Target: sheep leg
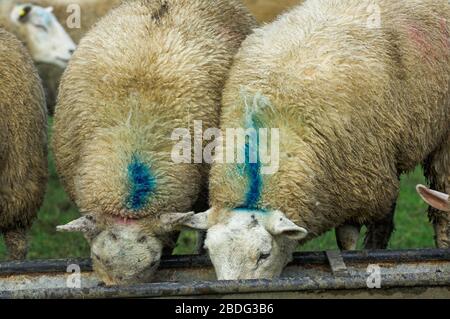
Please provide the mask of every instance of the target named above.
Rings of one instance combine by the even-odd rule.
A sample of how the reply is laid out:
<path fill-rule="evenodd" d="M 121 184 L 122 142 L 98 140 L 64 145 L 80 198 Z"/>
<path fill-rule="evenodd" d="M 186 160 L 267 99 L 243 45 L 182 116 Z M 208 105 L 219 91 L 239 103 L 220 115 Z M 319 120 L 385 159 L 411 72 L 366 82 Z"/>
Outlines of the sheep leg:
<path fill-rule="evenodd" d="M 162 253 L 163 256 L 171 256 L 177 244 L 178 239 L 180 234 L 180 232 L 176 232 L 169 235 L 164 246 Z"/>
<path fill-rule="evenodd" d="M 386 249 L 388 245 L 391 236 L 394 230 L 394 215 L 396 206 L 396 202 L 394 202 L 388 215 L 387 214 L 384 218 L 373 223 L 367 224 L 367 231 L 364 242 L 364 249 L 368 250 L 379 249 Z"/>
<path fill-rule="evenodd" d="M 337 244 L 340 250 L 356 250 L 361 228 L 361 225 L 353 224 L 344 224 L 344 225 L 337 227 L 335 231 L 336 233 L 336 238 Z"/>
<path fill-rule="evenodd" d="M 6 246 L 8 251 L 8 255 L 9 259 L 14 260 L 24 260 L 27 254 L 28 248 L 27 232 L 26 229 L 19 229 L 21 228 L 13 230 L 9 230 L 4 233 L 4 238 Z"/>
<path fill-rule="evenodd" d="M 445 142 L 428 158 L 424 164 L 424 168 L 425 176 L 429 182 L 431 188 L 438 191 L 446 193 L 450 193 L 450 133 Z M 435 243 L 438 248 L 450 248 L 450 215 L 446 213 L 437 210 L 429 206 L 428 214 L 434 228 L 435 234 Z"/>
<path fill-rule="evenodd" d="M 196 253 L 200 255 L 206 254 L 206 251 L 204 247 L 204 243 L 206 239 L 206 231 L 198 231 L 197 241 L 196 246 Z"/>
<path fill-rule="evenodd" d="M 446 249 L 450 248 L 450 234 L 449 236 L 450 221 L 447 214 L 437 213 L 435 209 L 430 209 L 432 216 L 432 220 L 435 233 L 435 242 L 437 247 Z"/>

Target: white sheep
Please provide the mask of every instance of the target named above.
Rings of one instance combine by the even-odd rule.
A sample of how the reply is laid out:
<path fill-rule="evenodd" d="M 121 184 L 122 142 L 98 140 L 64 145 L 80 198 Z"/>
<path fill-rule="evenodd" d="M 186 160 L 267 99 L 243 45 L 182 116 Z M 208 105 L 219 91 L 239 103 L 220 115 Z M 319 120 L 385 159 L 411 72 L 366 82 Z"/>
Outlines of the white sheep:
<path fill-rule="evenodd" d="M 439 191 L 449 191 L 450 162 L 450 51 L 449 34 L 450 8 L 447 0 L 358 1 L 350 0 L 309 0 L 299 7 L 282 16 L 276 21 L 257 30 L 245 40 L 236 57 L 224 90 L 221 123 L 222 130 L 239 127 L 248 129 L 279 128 L 279 169 L 273 174 L 262 174 L 265 164 L 260 159 L 242 164 L 217 162 L 212 168 L 210 178 L 210 209 L 207 213 L 193 215 L 185 221 L 185 225 L 208 230 L 206 245 L 219 279 L 273 278 L 279 275 L 299 243 L 312 239 L 331 229 L 345 225 L 376 224 L 387 219 L 399 193 L 399 176 L 421 164 L 425 165 L 427 176 Z M 438 247 L 449 247 L 448 216 L 433 214 Z M 265 140 L 250 139 L 238 149 L 258 149 Z M 226 143 L 226 153 L 235 151 L 235 145 Z"/>

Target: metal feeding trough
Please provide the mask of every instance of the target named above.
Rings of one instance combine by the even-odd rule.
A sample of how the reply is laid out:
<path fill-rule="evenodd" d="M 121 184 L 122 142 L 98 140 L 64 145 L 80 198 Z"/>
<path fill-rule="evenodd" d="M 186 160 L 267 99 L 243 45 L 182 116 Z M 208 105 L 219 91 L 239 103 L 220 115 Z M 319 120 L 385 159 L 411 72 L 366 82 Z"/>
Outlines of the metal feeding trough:
<path fill-rule="evenodd" d="M 293 262 L 285 269 L 280 279 L 268 280 L 216 281 L 214 271 L 207 256 L 172 256 L 163 260 L 161 266 L 152 283 L 129 286 L 104 287 L 92 272 L 90 260 L 64 260 L 13 262 L 0 263 L 0 298 L 154 298 L 167 297 L 174 298 L 207 297 L 240 298 L 386 298 L 394 297 L 413 298 L 450 298 L 450 250 L 432 249 L 425 250 L 334 252 L 305 252 L 295 254 Z M 80 269 L 80 273 L 69 272 Z M 74 287 L 74 282 L 82 285 Z"/>

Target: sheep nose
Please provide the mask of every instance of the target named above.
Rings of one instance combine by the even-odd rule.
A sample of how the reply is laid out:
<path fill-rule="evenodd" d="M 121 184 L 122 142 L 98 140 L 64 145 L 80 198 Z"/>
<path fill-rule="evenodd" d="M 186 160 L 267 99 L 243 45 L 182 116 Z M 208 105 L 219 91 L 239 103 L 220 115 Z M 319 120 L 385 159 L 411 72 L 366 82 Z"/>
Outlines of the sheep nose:
<path fill-rule="evenodd" d="M 75 51 L 75 49 L 69 49 L 69 54 L 72 55 Z"/>

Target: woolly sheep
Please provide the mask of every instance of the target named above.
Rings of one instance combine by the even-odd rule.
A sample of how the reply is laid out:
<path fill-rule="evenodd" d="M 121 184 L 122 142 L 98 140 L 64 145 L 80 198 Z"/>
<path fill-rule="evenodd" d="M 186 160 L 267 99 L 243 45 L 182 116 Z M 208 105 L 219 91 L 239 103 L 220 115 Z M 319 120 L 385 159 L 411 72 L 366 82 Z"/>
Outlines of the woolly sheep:
<path fill-rule="evenodd" d="M 343 225 L 376 223 L 385 219 L 398 195 L 400 174 L 411 170 L 421 163 L 425 164 L 427 177 L 438 191 L 449 191 L 450 112 L 449 97 L 450 70 L 449 29 L 450 9 L 447 0 L 408 0 L 398 1 L 382 0 L 375 2 L 347 0 L 310 0 L 283 16 L 273 23 L 257 30 L 245 40 L 236 57 L 223 93 L 221 125 L 223 131 L 228 128 L 279 128 L 279 168 L 273 175 L 260 173 L 265 166 L 260 160 L 238 165 L 217 163 L 212 166 L 210 181 L 210 210 L 202 214 L 190 215 L 184 225 L 208 230 L 206 245 L 219 279 L 270 278 L 278 276 L 289 261 L 297 245 L 320 235 L 329 230 Z M 448 247 L 448 219 L 440 214 L 433 214 L 438 247 Z M 240 144 L 239 149 L 255 149 L 254 138 Z M 224 149 L 232 154 L 235 145 L 227 143 Z"/>
<path fill-rule="evenodd" d="M 45 191 L 47 175 L 47 143 L 45 102 L 42 87 L 36 71 L 28 54 L 20 42 L 11 34 L 0 28 L 0 108 L 2 112 L 0 119 L 0 232 L 3 236 L 11 259 L 24 259 L 27 252 L 27 240 L 26 235 L 42 203 Z"/>
<path fill-rule="evenodd" d="M 221 92 L 234 55 L 247 34 L 256 23 L 239 0 L 138 0 L 124 3 L 101 20 L 83 39 L 62 78 L 55 116 L 53 143 L 57 168 L 65 188 L 82 212 L 83 217 L 57 229 L 61 231 L 83 231 L 90 242 L 94 268 L 105 284 L 130 283 L 148 280 L 159 263 L 162 248 L 168 237 L 186 217 L 184 213 L 192 209 L 203 189 L 207 189 L 208 164 L 177 164 L 171 160 L 172 141 L 171 134 L 175 128 L 193 129 L 193 120 L 202 120 L 204 128 L 218 126 Z"/>

